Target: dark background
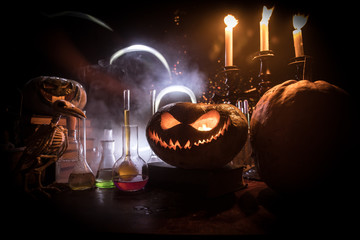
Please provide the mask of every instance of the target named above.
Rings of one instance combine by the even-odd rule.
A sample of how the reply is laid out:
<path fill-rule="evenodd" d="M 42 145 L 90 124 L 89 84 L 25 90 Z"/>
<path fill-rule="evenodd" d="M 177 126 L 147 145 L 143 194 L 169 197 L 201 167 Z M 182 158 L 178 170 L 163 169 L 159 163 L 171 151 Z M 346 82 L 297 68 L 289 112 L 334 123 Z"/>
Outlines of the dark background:
<path fill-rule="evenodd" d="M 186 60 L 189 64 L 198 66 L 201 71 L 208 75 L 213 74 L 224 62 L 224 28 L 223 17 L 229 13 L 233 14 L 240 22 L 234 30 L 234 64 L 242 68 L 246 68 L 251 55 L 259 50 L 259 24 L 263 5 L 276 6 L 270 21 L 270 48 L 275 52 L 276 60 L 274 74 L 285 70 L 289 61 L 294 55 L 292 36 L 292 16 L 296 13 L 302 13 L 310 16 L 303 30 L 303 34 L 305 54 L 312 56 L 316 65 L 314 71 L 315 79 L 323 79 L 337 84 L 351 91 L 352 80 L 346 74 L 354 71 L 346 64 L 358 60 L 349 58 L 356 52 L 357 45 L 352 43 L 351 38 L 356 41 L 357 31 L 354 6 L 342 1 L 337 3 L 306 1 L 297 1 L 293 3 L 274 1 L 173 1 L 164 3 L 148 2 L 142 3 L 130 1 L 104 1 L 67 3 L 62 1 L 57 3 L 27 4 L 18 3 L 2 6 L 3 12 L 2 19 L 3 63 L 5 72 L 12 74 L 3 82 L 9 82 L 12 86 L 19 87 L 31 78 L 43 75 L 53 75 L 70 78 L 77 78 L 76 71 L 85 64 L 96 64 L 101 59 L 108 59 L 115 51 L 133 44 L 144 44 L 153 47 L 163 54 L 170 64 L 183 56 L 176 50 L 187 49 Z M 89 21 L 69 16 L 49 18 L 44 14 L 55 14 L 64 11 L 77 11 L 89 14 L 100 19 L 113 28 L 112 32 Z M 220 49 L 211 55 L 213 48 L 217 43 Z M 179 17 L 178 26 L 175 21 L 175 16 Z"/>
<path fill-rule="evenodd" d="M 300 1 L 285 2 L 279 1 L 177 1 L 162 2 L 112 1 L 70 2 L 62 1 L 47 3 L 23 3 L 17 2 L 2 6 L 2 77 L 1 81 L 2 87 L 1 113 L 11 120 L 18 118 L 20 106 L 21 91 L 25 83 L 31 79 L 42 75 L 62 77 L 79 80 L 83 67 L 96 65 L 101 61 L 108 61 L 112 54 L 118 50 L 134 44 L 144 44 L 156 49 L 165 56 L 171 68 L 180 60 L 176 71 L 200 73 L 205 89 L 209 79 L 224 66 L 224 24 L 223 19 L 228 13 L 232 14 L 240 21 L 234 30 L 234 64 L 246 72 L 256 72 L 256 68 L 251 60 L 253 55 L 259 50 L 259 24 L 263 6 L 275 6 L 269 25 L 270 33 L 270 48 L 275 54 L 272 64 L 272 71 L 275 81 L 279 83 L 291 78 L 287 65 L 294 56 L 292 16 L 298 12 L 309 16 L 308 23 L 302 28 L 305 54 L 313 58 L 313 80 L 321 79 L 339 86 L 354 96 L 358 77 L 357 68 L 358 28 L 356 18 L 356 2 Z M 72 16 L 48 17 L 65 11 L 76 11 L 92 15 L 109 25 L 113 31 L 104 28 L 93 22 Z M 120 79 L 120 83 L 111 89 L 113 95 L 118 93 L 120 100 L 124 88 L 131 84 Z M 184 74 L 176 82 L 191 86 L 198 85 Z M 136 86 L 150 89 L 152 84 L 136 82 Z M 121 102 L 110 100 L 118 105 L 115 107 L 121 109 Z M 90 88 L 92 83 L 84 82 L 85 88 Z M 142 59 L 152 58 L 143 54 Z M 197 91 L 197 97 L 201 96 L 201 91 Z M 90 101 L 87 107 L 92 106 Z"/>

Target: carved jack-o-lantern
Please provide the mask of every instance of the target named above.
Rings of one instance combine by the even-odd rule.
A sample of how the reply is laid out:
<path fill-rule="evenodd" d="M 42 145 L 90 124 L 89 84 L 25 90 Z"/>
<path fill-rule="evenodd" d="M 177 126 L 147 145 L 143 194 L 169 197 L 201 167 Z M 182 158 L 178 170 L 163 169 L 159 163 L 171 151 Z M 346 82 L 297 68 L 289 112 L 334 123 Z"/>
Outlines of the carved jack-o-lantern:
<path fill-rule="evenodd" d="M 85 106 L 87 101 L 87 95 L 82 85 L 76 81 L 57 77 L 41 76 L 30 80 L 25 86 L 23 90 L 24 98 L 24 103 L 26 107 L 34 113 L 41 114 L 52 114 L 52 103 L 56 101 L 61 99 L 66 100 L 82 110 Z"/>
<path fill-rule="evenodd" d="M 228 104 L 217 104 L 211 105 L 199 103 L 197 104 L 185 102 L 183 103 L 174 103 L 165 106 L 155 113 L 148 123 L 146 130 L 146 135 L 150 146 L 156 155 L 166 162 L 174 166 L 190 169 L 209 169 L 221 167 L 227 164 L 234 158 L 244 145 L 247 137 L 248 125 L 245 116 L 235 106 Z"/>

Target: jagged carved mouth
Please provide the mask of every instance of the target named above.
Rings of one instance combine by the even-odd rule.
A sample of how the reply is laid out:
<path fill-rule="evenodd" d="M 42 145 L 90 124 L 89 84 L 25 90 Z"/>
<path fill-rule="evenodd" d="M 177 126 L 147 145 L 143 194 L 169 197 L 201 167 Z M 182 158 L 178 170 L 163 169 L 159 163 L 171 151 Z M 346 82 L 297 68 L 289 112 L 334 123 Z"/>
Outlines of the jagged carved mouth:
<path fill-rule="evenodd" d="M 194 141 L 189 140 L 183 145 L 182 146 L 178 140 L 172 140 L 170 137 L 169 141 L 166 141 L 161 138 L 155 130 L 153 130 L 149 129 L 148 134 L 149 138 L 157 144 L 164 148 L 169 149 L 175 150 L 180 149 L 190 149 L 193 147 L 197 147 L 211 142 L 216 140 L 225 134 L 229 127 L 231 122 L 230 118 L 227 119 L 227 120 L 221 128 L 214 134 L 207 138 Z"/>

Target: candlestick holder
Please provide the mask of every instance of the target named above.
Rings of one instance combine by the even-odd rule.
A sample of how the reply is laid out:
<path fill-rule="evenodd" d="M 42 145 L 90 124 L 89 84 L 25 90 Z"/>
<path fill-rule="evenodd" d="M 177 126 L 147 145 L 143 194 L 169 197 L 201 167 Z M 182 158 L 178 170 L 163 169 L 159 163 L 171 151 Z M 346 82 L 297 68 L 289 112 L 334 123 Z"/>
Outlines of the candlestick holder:
<path fill-rule="evenodd" d="M 260 51 L 256 53 L 256 55 L 252 58 L 253 62 L 259 61 L 259 72 L 255 78 L 255 80 L 254 80 L 258 95 L 257 98 L 256 103 L 264 93 L 271 88 L 274 84 L 271 78 L 272 75 L 270 69 L 271 59 L 273 59 L 274 55 L 273 51 L 269 50 L 265 51 Z"/>
<path fill-rule="evenodd" d="M 249 94 L 249 89 L 251 88 L 251 84 L 248 80 L 248 77 L 236 66 L 227 66 L 215 75 L 213 81 L 214 85 L 213 86 L 213 95 L 211 98 L 214 103 L 227 103 L 235 105 L 239 99 L 246 99 Z M 252 91 L 256 91 L 255 87 Z"/>
<path fill-rule="evenodd" d="M 289 67 L 290 74 L 289 79 L 302 80 L 307 80 L 312 81 L 312 58 L 309 56 L 306 55 L 297 57 L 291 59 L 288 65 Z"/>

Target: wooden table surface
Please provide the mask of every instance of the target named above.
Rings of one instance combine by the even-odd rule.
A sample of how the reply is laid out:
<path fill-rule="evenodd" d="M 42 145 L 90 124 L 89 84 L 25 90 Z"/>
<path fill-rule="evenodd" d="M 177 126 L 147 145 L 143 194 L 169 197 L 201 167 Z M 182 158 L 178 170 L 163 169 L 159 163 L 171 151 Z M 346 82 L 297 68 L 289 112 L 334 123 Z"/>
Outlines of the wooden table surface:
<path fill-rule="evenodd" d="M 343 205 L 346 200 L 340 202 L 325 198 L 315 198 L 308 196 L 295 199 L 281 196 L 270 189 L 264 182 L 246 180 L 247 187 L 238 191 L 211 198 L 192 192 L 177 191 L 176 189 L 162 189 L 155 186 L 147 186 L 144 190 L 134 193 L 125 193 L 115 189 L 96 189 L 81 191 L 74 191 L 68 190 L 55 194 L 52 199 L 44 201 L 37 201 L 15 198 L 9 206 L 13 209 L 5 216 L 7 220 L 4 229 L 9 230 L 21 226 L 21 230 L 14 233 L 32 233 L 36 235 L 39 231 L 44 231 L 58 234 L 78 231 L 87 233 L 96 232 L 105 232 L 127 234 L 150 234 L 150 236 L 167 235 L 185 236 L 234 235 L 269 234 L 286 234 L 294 235 L 314 233 L 322 234 L 348 233 L 353 230 L 354 221 L 347 217 L 352 208 Z M 345 194 L 342 199 L 347 199 Z"/>

